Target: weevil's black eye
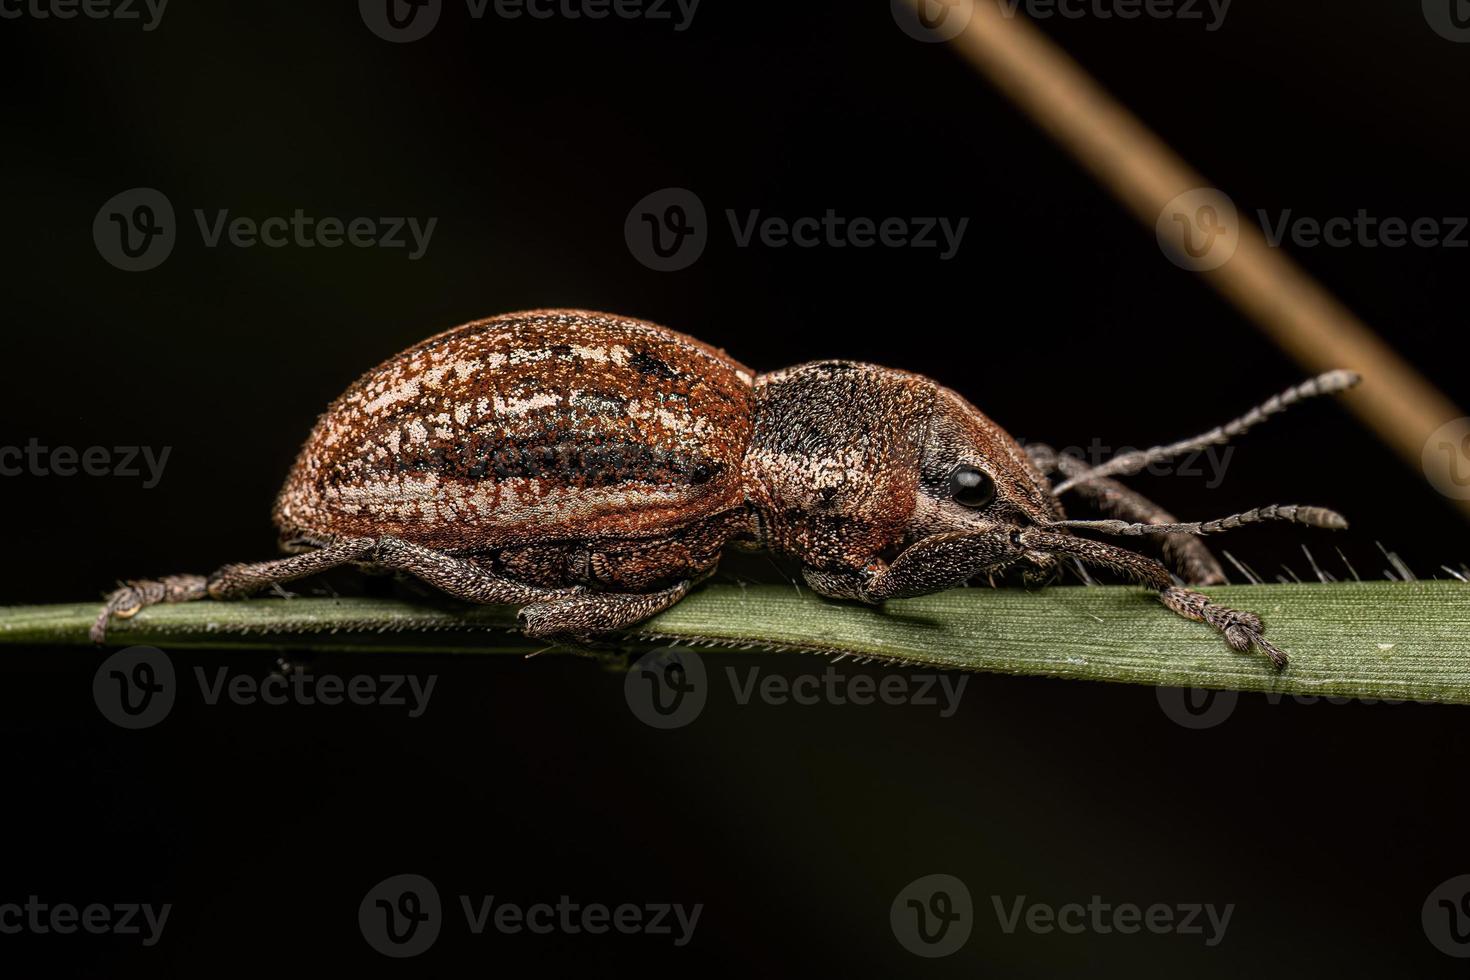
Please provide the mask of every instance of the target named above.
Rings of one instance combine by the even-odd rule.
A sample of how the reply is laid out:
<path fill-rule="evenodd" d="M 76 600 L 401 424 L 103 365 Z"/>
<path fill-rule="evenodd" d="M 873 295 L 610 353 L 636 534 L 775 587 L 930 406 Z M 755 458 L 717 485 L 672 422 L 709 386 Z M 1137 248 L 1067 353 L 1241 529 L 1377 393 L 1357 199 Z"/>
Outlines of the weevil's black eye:
<path fill-rule="evenodd" d="M 972 467 L 961 467 L 953 472 L 950 479 L 951 495 L 957 503 L 970 508 L 983 508 L 994 500 L 996 493 L 995 484 L 991 477 L 983 471 Z"/>

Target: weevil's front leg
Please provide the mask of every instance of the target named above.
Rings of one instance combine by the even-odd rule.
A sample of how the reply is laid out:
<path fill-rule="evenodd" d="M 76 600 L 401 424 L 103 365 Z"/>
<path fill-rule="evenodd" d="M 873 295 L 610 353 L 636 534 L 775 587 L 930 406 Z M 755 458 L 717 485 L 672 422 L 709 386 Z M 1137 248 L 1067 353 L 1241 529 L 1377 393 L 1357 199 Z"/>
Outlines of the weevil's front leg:
<path fill-rule="evenodd" d="M 174 575 L 155 580 L 130 580 L 109 595 L 89 633 L 92 642 L 100 644 L 105 641 L 107 627 L 112 618 L 131 618 L 144 608 L 161 603 L 185 602 L 208 598 L 227 599 L 244 597 L 271 585 L 292 581 L 363 559 L 376 545 L 372 538 L 359 538 L 286 558 L 255 563 L 226 565 L 210 575 Z"/>
<path fill-rule="evenodd" d="M 1264 638 L 1265 627 L 1258 616 L 1218 604 L 1199 592 L 1174 584 L 1168 569 L 1152 558 L 1099 541 L 1028 528 L 1018 533 L 1021 543 L 1029 547 L 1075 557 L 1087 564 L 1112 570 L 1158 591 L 1163 604 L 1178 615 L 1210 626 L 1222 634 L 1233 649 L 1246 653 L 1253 647 L 1260 649 L 1279 670 L 1287 664 L 1286 653 Z"/>
<path fill-rule="evenodd" d="M 1220 632 L 1232 648 L 1243 653 L 1258 647 L 1279 670 L 1287 664 L 1286 654 L 1264 637 L 1265 627 L 1258 616 L 1218 604 L 1199 592 L 1175 585 L 1168 568 L 1152 558 L 1103 542 L 1031 528 L 1011 531 L 999 527 L 988 530 L 942 534 L 916 542 L 886 566 L 876 562 L 863 569 L 804 571 L 807 580 L 820 594 L 869 602 L 925 594 L 960 585 L 983 570 L 1012 562 L 1026 551 L 1075 557 L 1088 565 L 1109 569 L 1158 591 L 1163 604 L 1178 615 L 1205 624 Z"/>
<path fill-rule="evenodd" d="M 1077 484 L 1071 489 L 1107 516 L 1143 523 L 1160 524 L 1176 523 L 1176 517 L 1154 502 L 1114 479 L 1104 477 Z M 1167 563 L 1190 585 L 1203 586 L 1225 584 L 1226 580 L 1222 566 L 1202 540 L 1197 535 L 1183 534 L 1159 535 L 1161 549 Z M 1088 470 L 1087 464 L 1079 459 L 1059 454 L 1049 446 L 1031 443 L 1026 448 L 1034 463 L 1048 476 L 1057 472 L 1069 477 Z"/>
<path fill-rule="evenodd" d="M 1008 529 L 998 528 L 991 530 L 956 532 L 934 535 L 909 546 L 889 564 L 876 561 L 850 569 L 821 570 L 803 569 L 803 575 L 814 590 L 825 596 L 877 604 L 885 600 L 928 594 L 959 586 L 983 571 L 1010 563 L 1021 554 L 1022 548 L 1014 542 Z"/>

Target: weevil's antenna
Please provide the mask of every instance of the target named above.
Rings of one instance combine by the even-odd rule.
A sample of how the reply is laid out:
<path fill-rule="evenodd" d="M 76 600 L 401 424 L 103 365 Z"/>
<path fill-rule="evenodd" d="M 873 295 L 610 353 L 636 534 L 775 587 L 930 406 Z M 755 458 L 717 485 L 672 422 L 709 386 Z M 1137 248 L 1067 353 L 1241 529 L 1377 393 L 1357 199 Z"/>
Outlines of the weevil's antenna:
<path fill-rule="evenodd" d="M 1274 521 L 1283 521 L 1336 530 L 1347 529 L 1348 523 L 1343 516 L 1329 509 L 1311 506 L 1289 505 L 1271 505 L 1218 519 L 1204 522 L 1148 524 L 1144 523 L 1131 523 L 1119 520 L 1068 520 L 1049 522 L 1043 526 L 1048 529 L 1059 528 L 1091 530 L 1110 535 L 1135 536 L 1178 533 L 1204 535 L 1225 532 L 1245 525 Z"/>
<path fill-rule="evenodd" d="M 1059 495 L 1080 483 L 1103 477 L 1136 473 L 1155 462 L 1208 446 L 1226 443 L 1260 422 L 1302 400 L 1346 390 L 1359 383 L 1361 376 L 1349 370 L 1334 370 L 1322 374 L 1274 396 L 1239 418 L 1196 437 L 1171 444 L 1123 454 L 1081 473 L 1075 474 L 1054 487 L 1054 494 Z"/>

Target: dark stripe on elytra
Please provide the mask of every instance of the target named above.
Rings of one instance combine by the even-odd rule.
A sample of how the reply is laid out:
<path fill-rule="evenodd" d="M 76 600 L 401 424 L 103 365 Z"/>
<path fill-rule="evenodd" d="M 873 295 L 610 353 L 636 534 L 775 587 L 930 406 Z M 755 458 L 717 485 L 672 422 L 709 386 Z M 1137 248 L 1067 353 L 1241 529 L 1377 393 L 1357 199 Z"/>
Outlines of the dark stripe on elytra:
<path fill-rule="evenodd" d="M 569 440 L 547 441 L 543 436 L 497 442 L 494 446 L 433 448 L 401 453 L 390 465 L 394 472 L 420 474 L 432 472 L 451 479 L 497 481 L 522 478 L 543 479 L 578 487 L 599 487 L 631 482 L 678 486 L 702 486 L 720 474 L 725 464 L 688 451 L 659 449 L 638 443 L 616 442 L 593 443 Z"/>
<path fill-rule="evenodd" d="M 677 372 L 664 361 L 644 351 L 638 351 L 630 357 L 628 363 L 641 374 L 666 379 L 672 379 L 678 376 Z"/>

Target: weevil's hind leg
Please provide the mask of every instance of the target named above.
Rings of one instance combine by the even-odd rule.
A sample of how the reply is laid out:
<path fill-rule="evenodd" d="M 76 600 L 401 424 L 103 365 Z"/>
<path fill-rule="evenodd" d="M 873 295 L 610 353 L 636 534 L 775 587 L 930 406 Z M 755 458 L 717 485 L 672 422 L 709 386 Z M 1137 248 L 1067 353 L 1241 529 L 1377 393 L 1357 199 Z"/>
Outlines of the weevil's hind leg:
<path fill-rule="evenodd" d="M 1176 518 L 1164 508 L 1112 478 L 1103 477 L 1075 485 L 1071 489 L 1105 515 L 1141 523 L 1161 524 L 1176 523 Z M 1189 534 L 1159 535 L 1164 560 L 1188 585 L 1203 586 L 1225 584 L 1227 580 L 1218 560 L 1198 536 Z M 1083 461 L 1057 453 L 1048 446 L 1033 444 L 1026 448 L 1034 463 L 1048 476 L 1057 472 L 1069 477 L 1087 471 L 1088 467 Z"/>
<path fill-rule="evenodd" d="M 577 596 L 586 593 L 582 587 L 552 588 L 527 584 L 494 573 L 472 559 L 458 557 L 396 538 L 386 537 L 378 542 L 371 559 L 378 566 L 408 573 L 452 597 L 479 604 L 500 604 L 517 605 Z"/>
<path fill-rule="evenodd" d="M 101 644 L 105 641 L 107 627 L 112 618 L 130 618 L 143 609 L 156 604 L 184 602 L 208 598 L 227 599 L 244 597 L 271 585 L 287 582 L 361 560 L 372 551 L 375 543 L 371 538 L 359 538 L 290 557 L 254 563 L 226 565 L 210 575 L 174 575 L 155 580 L 129 581 L 109 595 L 88 634 L 94 643 Z"/>
<path fill-rule="evenodd" d="M 522 631 L 526 636 L 554 642 L 566 642 L 575 647 L 594 647 L 599 636 L 631 627 L 669 608 L 685 596 L 696 583 L 709 575 L 712 569 L 696 578 L 683 580 L 663 590 L 651 593 L 622 593 L 587 591 L 571 597 L 532 602 L 519 610 L 518 618 Z"/>
<path fill-rule="evenodd" d="M 246 597 L 270 586 L 314 575 L 348 564 L 363 563 L 409 573 L 453 597 L 480 604 L 518 604 L 578 594 L 579 588 L 551 589 L 527 585 L 491 573 L 472 560 L 459 558 L 391 537 L 376 539 L 361 537 L 285 558 L 255 563 L 226 565 L 209 576 L 181 575 L 160 579 L 129 582 L 109 596 L 90 633 L 93 642 L 102 643 L 111 617 L 128 618 L 150 605 L 206 599 L 233 599 Z"/>

